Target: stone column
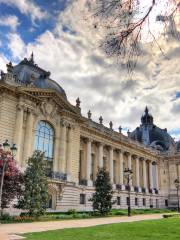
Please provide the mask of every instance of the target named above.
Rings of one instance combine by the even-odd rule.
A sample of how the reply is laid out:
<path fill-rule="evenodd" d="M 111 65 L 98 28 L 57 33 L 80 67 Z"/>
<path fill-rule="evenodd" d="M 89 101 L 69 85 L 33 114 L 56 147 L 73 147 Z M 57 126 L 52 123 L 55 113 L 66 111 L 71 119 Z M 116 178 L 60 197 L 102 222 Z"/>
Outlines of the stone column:
<path fill-rule="evenodd" d="M 153 189 L 153 178 L 152 167 L 152 163 L 150 160 L 149 165 L 149 177 L 150 189 Z"/>
<path fill-rule="evenodd" d="M 91 141 L 89 138 L 87 141 L 87 160 L 86 158 L 87 162 L 86 177 L 88 186 L 92 186 L 91 174 L 92 172 L 92 157 L 91 153 L 92 153 L 91 145 Z"/>
<path fill-rule="evenodd" d="M 140 183 L 139 170 L 139 157 L 136 156 L 136 160 L 135 158 L 136 164 L 136 188 L 137 186 L 140 190 Z"/>
<path fill-rule="evenodd" d="M 94 158 L 94 162 L 93 175 L 93 181 L 97 180 L 96 179 L 97 174 L 98 170 L 98 165 L 97 152 L 97 148 L 95 151 Z"/>
<path fill-rule="evenodd" d="M 24 144 L 24 154 L 23 161 L 26 161 L 32 154 L 32 147 L 33 143 L 32 141 L 34 136 L 33 135 L 33 124 L 34 120 L 33 111 L 30 109 L 29 108 L 27 112 L 26 125 L 25 131 Z M 23 162 L 22 165 L 24 165 Z"/>
<path fill-rule="evenodd" d="M 180 164 L 178 164 L 177 167 L 177 178 L 179 178 L 180 176 Z"/>
<path fill-rule="evenodd" d="M 59 160 L 60 144 L 60 123 L 59 121 L 56 127 L 55 136 L 55 141 L 54 154 L 53 169 L 54 172 L 58 172 L 59 170 L 58 168 L 59 164 Z"/>
<path fill-rule="evenodd" d="M 132 157 L 131 153 L 128 153 L 128 168 L 133 171 L 132 166 Z M 131 191 L 134 191 L 133 182 L 133 176 L 132 176 L 130 181 Z M 134 174 L 134 173 L 133 172 L 133 174 Z"/>
<path fill-rule="evenodd" d="M 114 170 L 115 168 L 115 175 L 114 180 L 115 178 L 115 183 L 118 184 L 119 182 L 119 171 L 120 167 L 119 166 L 119 162 L 117 158 L 114 163 L 115 163 Z"/>
<path fill-rule="evenodd" d="M 143 187 L 147 189 L 147 180 L 146 167 L 146 161 L 144 158 L 143 163 Z"/>
<path fill-rule="evenodd" d="M 103 166 L 103 144 L 101 143 L 99 143 L 98 150 L 98 164 L 101 169 Z"/>
<path fill-rule="evenodd" d="M 156 187 L 158 191 L 159 189 L 159 173 L 158 164 L 156 164 Z"/>
<path fill-rule="evenodd" d="M 119 184 L 122 185 L 124 184 L 123 177 L 123 170 L 124 172 L 123 165 L 123 152 L 122 149 L 119 153 L 119 159 L 120 165 L 119 163 L 120 170 L 119 168 L 120 173 L 119 178 Z"/>
<path fill-rule="evenodd" d="M 66 137 L 67 133 L 66 124 L 64 120 L 62 120 L 61 123 L 60 144 L 60 155 L 59 168 L 59 172 L 65 173 L 66 159 Z"/>
<path fill-rule="evenodd" d="M 22 158 L 21 160 L 20 156 L 22 149 L 21 142 L 22 144 L 22 138 L 23 124 L 24 108 L 23 106 L 19 105 L 18 104 L 16 111 L 17 111 L 16 114 L 15 133 L 14 131 L 14 140 L 13 140 L 14 142 L 17 146 L 16 160 L 18 163 L 22 163 Z"/>
<path fill-rule="evenodd" d="M 67 180 L 69 181 L 73 180 L 71 179 L 72 167 L 72 142 L 73 130 L 71 126 L 68 130 L 68 139 L 67 154 L 67 159 L 66 166 Z"/>
<path fill-rule="evenodd" d="M 132 154 L 128 153 L 128 167 L 131 171 L 132 169 L 132 162 L 131 155 Z"/>
<path fill-rule="evenodd" d="M 109 154 L 109 169 L 110 177 L 112 184 L 114 181 L 113 182 L 114 179 L 114 174 L 113 169 L 114 171 L 113 166 L 113 149 L 114 148 L 110 147 Z"/>

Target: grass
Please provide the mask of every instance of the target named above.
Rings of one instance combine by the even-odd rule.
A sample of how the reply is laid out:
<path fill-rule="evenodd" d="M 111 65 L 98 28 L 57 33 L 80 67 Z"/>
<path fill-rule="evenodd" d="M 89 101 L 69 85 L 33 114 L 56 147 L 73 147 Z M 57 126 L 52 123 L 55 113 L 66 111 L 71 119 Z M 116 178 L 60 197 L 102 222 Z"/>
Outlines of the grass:
<path fill-rule="evenodd" d="M 26 234 L 23 236 L 27 237 L 27 240 L 73 240 L 71 239 L 79 240 L 136 240 L 180 240 L 180 218 L 173 218 L 171 219 L 166 219 L 150 221 L 146 221 L 127 223 L 114 224 L 104 225 L 93 227 L 84 228 L 68 229 L 52 231 L 43 232 L 37 233 Z"/>

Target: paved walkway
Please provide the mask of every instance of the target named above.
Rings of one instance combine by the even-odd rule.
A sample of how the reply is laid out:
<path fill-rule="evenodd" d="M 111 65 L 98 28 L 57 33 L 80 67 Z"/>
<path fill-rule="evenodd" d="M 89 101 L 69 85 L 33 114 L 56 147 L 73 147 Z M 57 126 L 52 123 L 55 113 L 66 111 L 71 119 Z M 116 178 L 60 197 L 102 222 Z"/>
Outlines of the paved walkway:
<path fill-rule="evenodd" d="M 6 224 L 1 224 L 0 227 L 0 240 L 6 240 L 19 239 L 12 236 L 15 234 L 19 235 L 18 234 L 34 232 L 39 232 L 44 231 L 61 229 L 68 228 L 73 228 L 86 227 L 99 225 L 116 223 L 129 222 L 139 221 L 146 220 L 151 220 L 160 219 L 162 218 L 162 214 L 152 214 L 150 215 L 138 215 L 130 217 L 115 217 L 99 218 L 91 219 L 71 220 L 58 221 L 40 222 L 26 223 Z"/>

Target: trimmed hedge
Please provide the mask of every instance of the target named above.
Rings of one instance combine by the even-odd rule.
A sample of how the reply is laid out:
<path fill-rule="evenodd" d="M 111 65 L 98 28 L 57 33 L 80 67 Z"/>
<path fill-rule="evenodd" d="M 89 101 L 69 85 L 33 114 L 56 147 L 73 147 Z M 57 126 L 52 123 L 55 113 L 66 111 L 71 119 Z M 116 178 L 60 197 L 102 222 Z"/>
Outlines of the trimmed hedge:
<path fill-rule="evenodd" d="M 168 214 L 163 214 L 163 218 L 167 218 L 180 217 L 180 213 L 166 213 Z"/>

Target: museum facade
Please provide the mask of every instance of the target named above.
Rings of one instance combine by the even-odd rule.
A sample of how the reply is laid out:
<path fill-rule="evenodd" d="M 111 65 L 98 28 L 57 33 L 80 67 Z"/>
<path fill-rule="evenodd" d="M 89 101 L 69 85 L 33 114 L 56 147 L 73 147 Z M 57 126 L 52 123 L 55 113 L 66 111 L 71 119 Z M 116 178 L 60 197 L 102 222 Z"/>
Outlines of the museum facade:
<path fill-rule="evenodd" d="M 19 167 L 23 171 L 26 167 L 27 159 L 32 155 L 34 150 L 40 150 L 45 152 L 44 160 L 49 184 L 48 189 L 50 197 L 49 204 L 49 208 L 59 211 L 66 211 L 70 209 L 76 209 L 81 211 L 92 210 L 92 202 L 89 200 L 94 192 L 94 182 L 96 178 L 98 167 L 105 167 L 109 172 L 114 192 L 115 208 L 126 208 L 129 200 L 127 181 L 124 170 L 128 168 L 132 170 L 131 191 L 131 206 L 135 208 L 147 208 L 152 207 L 156 208 L 177 207 L 177 196 L 174 182 L 180 175 L 180 142 L 175 142 L 167 132 L 167 129 L 161 129 L 154 124 L 153 119 L 147 108 L 141 119 L 141 124 L 132 132 L 128 132 L 128 136 L 123 135 L 120 127 L 118 132 L 113 130 L 113 125 L 111 121 L 108 127 L 104 126 L 102 117 L 100 117 L 98 123 L 92 120 L 90 110 L 86 117 L 82 116 L 80 104 L 80 100 L 78 98 L 75 105 L 70 104 L 62 87 L 50 78 L 50 73 L 42 69 L 34 63 L 33 55 L 28 59 L 22 60 L 18 65 L 14 66 L 11 63 L 7 64 L 7 73 L 1 72 L 0 87 L 0 143 L 7 139 L 18 146 L 18 150 L 16 156 L 16 161 Z"/>

